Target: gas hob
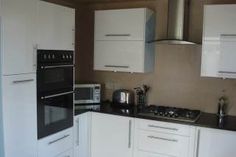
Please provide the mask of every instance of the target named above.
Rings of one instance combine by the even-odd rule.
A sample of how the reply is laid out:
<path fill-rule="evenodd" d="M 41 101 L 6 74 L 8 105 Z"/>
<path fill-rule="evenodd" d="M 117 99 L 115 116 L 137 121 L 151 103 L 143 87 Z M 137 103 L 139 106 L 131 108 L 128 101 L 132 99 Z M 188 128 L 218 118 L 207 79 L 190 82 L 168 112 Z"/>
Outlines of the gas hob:
<path fill-rule="evenodd" d="M 171 107 L 163 106 L 159 106 L 152 105 L 145 107 L 142 112 L 139 113 L 139 115 L 143 116 L 154 117 L 166 119 L 174 120 L 178 121 L 191 122 L 193 123 L 197 121 L 200 116 L 200 110 L 193 110 L 182 108 Z"/>

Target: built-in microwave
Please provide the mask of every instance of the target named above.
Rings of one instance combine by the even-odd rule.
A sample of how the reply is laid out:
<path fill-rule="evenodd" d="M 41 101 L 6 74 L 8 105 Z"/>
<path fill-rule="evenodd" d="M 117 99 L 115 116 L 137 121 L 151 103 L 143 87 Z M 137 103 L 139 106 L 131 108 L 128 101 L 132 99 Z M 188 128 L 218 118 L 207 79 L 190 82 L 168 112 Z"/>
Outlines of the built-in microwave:
<path fill-rule="evenodd" d="M 93 104 L 100 103 L 101 95 L 101 85 L 99 84 L 76 84 L 74 90 L 74 103 L 77 104 Z"/>

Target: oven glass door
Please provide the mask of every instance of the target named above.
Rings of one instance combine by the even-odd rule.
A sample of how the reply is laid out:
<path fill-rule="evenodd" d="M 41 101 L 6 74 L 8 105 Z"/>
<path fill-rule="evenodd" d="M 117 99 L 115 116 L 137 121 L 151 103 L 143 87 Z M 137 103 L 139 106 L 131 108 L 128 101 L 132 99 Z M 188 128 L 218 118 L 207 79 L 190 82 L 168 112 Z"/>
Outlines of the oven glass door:
<path fill-rule="evenodd" d="M 69 91 L 73 90 L 73 66 L 68 65 L 64 67 L 62 66 L 45 66 L 45 68 L 41 69 L 38 70 L 37 77 L 38 86 L 40 91 L 38 92 L 43 93 L 49 93 L 62 92 Z"/>
<path fill-rule="evenodd" d="M 46 97 L 38 97 L 38 108 L 38 139 L 39 139 L 52 134 L 70 127 L 73 125 L 73 93 L 65 94 L 61 94 L 45 96 Z"/>

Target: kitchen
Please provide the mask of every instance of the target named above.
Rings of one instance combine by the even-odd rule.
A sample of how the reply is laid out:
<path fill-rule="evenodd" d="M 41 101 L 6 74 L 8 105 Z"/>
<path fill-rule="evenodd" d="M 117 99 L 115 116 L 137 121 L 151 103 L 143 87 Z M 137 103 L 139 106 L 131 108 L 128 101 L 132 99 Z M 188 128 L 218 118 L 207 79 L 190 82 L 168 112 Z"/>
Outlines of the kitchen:
<path fill-rule="evenodd" d="M 232 122 L 236 114 L 234 92 L 234 79 L 224 79 L 212 77 L 201 77 L 202 32 L 203 26 L 203 4 L 235 4 L 233 0 L 225 0 L 224 2 L 215 0 L 201 1 L 191 1 L 189 23 L 188 40 L 199 44 L 189 45 L 182 45 L 160 44 L 154 42 L 155 48 L 155 62 L 154 71 L 150 73 L 138 73 L 95 71 L 93 70 L 94 46 L 94 10 L 134 8 L 149 8 L 156 13 L 156 39 L 165 39 L 167 32 L 167 20 L 168 0 L 128 1 L 99 1 L 95 2 L 91 1 L 59 1 L 53 0 L 53 2 L 59 3 L 68 6 L 72 6 L 76 8 L 75 60 L 75 79 L 76 83 L 89 83 L 94 82 L 104 84 L 104 90 L 102 90 L 102 100 L 111 100 L 113 91 L 117 89 L 123 88 L 131 90 L 136 87 L 146 84 L 151 87 L 148 96 L 148 104 L 154 104 L 184 108 L 202 110 L 200 111 L 214 114 L 207 118 L 200 124 L 206 123 L 215 122 L 218 105 L 218 99 L 224 95 L 228 97 L 229 103 L 227 114 L 232 115 L 229 121 Z M 221 157 L 224 156 L 232 156 L 235 136 L 233 132 L 227 130 L 233 130 L 234 126 L 226 125 L 226 131 L 222 129 L 224 135 L 230 135 L 224 137 L 217 128 L 215 133 L 208 129 L 206 134 L 202 134 L 203 138 L 210 137 L 223 137 L 214 143 L 216 147 L 204 147 L 203 143 L 210 143 L 207 140 L 203 141 L 198 145 L 198 140 L 194 135 L 199 133 L 193 128 L 198 124 L 181 125 L 185 123 L 163 123 L 159 120 L 155 121 L 144 121 L 148 119 L 105 114 L 101 117 L 101 113 L 91 112 L 85 112 L 79 119 L 79 128 L 76 128 L 76 118 L 74 121 L 74 130 L 79 129 L 79 136 L 73 136 L 74 143 L 79 142 L 78 150 L 81 156 L 93 156 L 91 157 L 109 156 L 113 153 L 118 156 L 152 156 L 156 157 L 163 156 L 187 156 L 176 152 L 186 152 L 185 150 L 181 151 L 179 149 L 186 149 L 173 144 L 168 143 L 158 150 L 158 143 L 147 145 L 143 136 L 147 133 L 155 133 L 165 139 L 177 138 L 184 145 L 187 139 L 191 142 L 187 145 L 192 146 L 189 152 L 200 157 L 211 156 Z M 73 156 L 73 152 L 69 154 L 65 151 L 72 148 L 62 148 L 69 143 L 64 143 L 58 148 L 54 147 L 53 151 L 46 148 L 41 156 Z M 143 128 L 149 125 L 178 129 L 178 132 L 170 132 L 157 131 L 153 128 Z M 113 142 L 102 140 L 109 137 L 110 131 L 115 135 L 114 130 L 122 130 Z M 128 144 L 126 139 L 130 139 L 130 149 L 126 152 Z M 47 47 L 58 45 L 46 45 L 51 42 L 44 42 Z M 32 83 L 30 89 L 36 88 Z M 149 136 L 154 140 L 156 136 Z M 56 140 L 60 136 L 51 138 Z M 115 147 L 121 145 L 125 145 L 125 147 L 117 147 Z M 104 131 L 105 134 L 98 134 Z M 201 150 L 196 154 L 197 149 Z M 138 146 L 139 138 L 141 142 Z M 221 140 L 222 144 L 217 143 Z M 108 125 L 103 125 L 107 122 Z M 66 41 L 66 39 L 60 38 Z M 89 127 L 91 125 L 93 129 Z"/>

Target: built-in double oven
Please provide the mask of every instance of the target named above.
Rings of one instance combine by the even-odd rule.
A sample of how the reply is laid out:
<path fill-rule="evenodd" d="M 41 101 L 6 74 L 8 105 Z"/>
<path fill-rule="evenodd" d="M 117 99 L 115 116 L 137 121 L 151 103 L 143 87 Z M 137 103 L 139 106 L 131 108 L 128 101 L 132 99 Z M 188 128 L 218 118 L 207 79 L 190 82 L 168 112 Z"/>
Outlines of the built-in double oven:
<path fill-rule="evenodd" d="M 73 77 L 74 68 L 73 61 L 73 51 L 67 51 L 45 50 L 38 50 L 37 55 L 37 117 L 38 125 L 38 139 L 42 138 L 60 131 L 70 127 L 73 125 L 73 82 L 74 84 Z"/>

